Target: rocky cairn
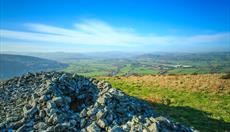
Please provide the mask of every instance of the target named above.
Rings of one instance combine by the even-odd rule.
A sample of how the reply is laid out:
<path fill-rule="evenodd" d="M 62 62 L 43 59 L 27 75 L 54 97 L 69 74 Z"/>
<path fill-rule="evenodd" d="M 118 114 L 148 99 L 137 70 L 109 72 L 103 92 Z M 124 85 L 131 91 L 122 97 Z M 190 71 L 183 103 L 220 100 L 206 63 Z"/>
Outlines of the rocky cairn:
<path fill-rule="evenodd" d="M 59 72 L 42 72 L 34 74 L 28 73 L 20 77 L 17 77 L 0 83 L 0 131 L 15 131 L 19 132 L 30 131 L 57 131 L 55 132 L 66 131 L 98 132 L 103 131 L 117 132 L 130 131 L 151 132 L 160 131 L 164 132 L 173 131 L 178 131 L 189 132 L 194 130 L 192 129 L 171 121 L 163 117 L 156 114 L 151 106 L 146 102 L 127 95 L 121 91 L 114 88 L 108 83 L 91 78 L 84 77 L 78 75 Z"/>

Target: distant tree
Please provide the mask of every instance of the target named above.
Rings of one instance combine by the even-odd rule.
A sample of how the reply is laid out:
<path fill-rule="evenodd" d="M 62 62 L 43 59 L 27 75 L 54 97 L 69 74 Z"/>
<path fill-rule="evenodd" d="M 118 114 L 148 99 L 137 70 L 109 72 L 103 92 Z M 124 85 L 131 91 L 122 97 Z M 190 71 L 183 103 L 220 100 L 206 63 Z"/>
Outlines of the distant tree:
<path fill-rule="evenodd" d="M 220 77 L 222 79 L 230 79 L 230 73 L 227 73 L 227 74 Z"/>
<path fill-rule="evenodd" d="M 199 75 L 197 74 L 199 73 L 196 72 L 192 73 L 192 75 Z"/>

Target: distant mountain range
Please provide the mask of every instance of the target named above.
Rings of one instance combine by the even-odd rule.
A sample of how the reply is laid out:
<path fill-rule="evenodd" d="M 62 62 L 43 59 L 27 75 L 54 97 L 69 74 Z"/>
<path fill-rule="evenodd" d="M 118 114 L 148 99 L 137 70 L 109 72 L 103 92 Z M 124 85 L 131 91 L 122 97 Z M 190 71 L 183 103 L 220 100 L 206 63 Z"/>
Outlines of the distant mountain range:
<path fill-rule="evenodd" d="M 154 53 L 144 54 L 134 57 L 137 59 L 150 59 L 157 60 L 174 61 L 206 61 L 211 61 L 218 60 L 229 61 L 230 59 L 230 52 L 209 52 L 205 53 Z"/>
<path fill-rule="evenodd" d="M 106 59 L 123 58 L 128 58 L 133 57 L 138 55 L 142 55 L 142 53 L 138 53 L 120 52 L 113 51 L 109 52 L 90 52 L 86 53 L 68 52 L 11 52 L 3 51 L 0 53 L 6 54 L 21 55 L 32 56 L 42 58 L 59 61 L 75 60 L 80 59 L 99 59 Z"/>
<path fill-rule="evenodd" d="M 230 57 L 230 52 L 209 52 L 193 53 L 173 52 L 154 52 L 150 53 L 132 52 L 122 52 L 118 51 L 104 52 L 88 52 L 84 53 L 72 52 L 15 52 L 5 51 L 1 51 L 2 54 L 6 54 L 19 55 L 31 56 L 52 60 L 64 62 L 69 61 L 81 59 L 122 59 L 126 58 L 133 59 L 154 59 L 159 60 L 157 59 L 164 60 L 194 60 L 198 60 L 217 59 L 215 58 L 224 59 L 229 59 Z"/>
<path fill-rule="evenodd" d="M 54 70 L 62 69 L 68 66 L 67 64 L 60 63 L 56 61 L 45 59 L 43 59 L 35 57 L 20 55 L 1 54 L 0 55 L 0 79 L 6 79 L 15 76 L 19 76 L 24 73 L 29 72 L 47 71 Z"/>

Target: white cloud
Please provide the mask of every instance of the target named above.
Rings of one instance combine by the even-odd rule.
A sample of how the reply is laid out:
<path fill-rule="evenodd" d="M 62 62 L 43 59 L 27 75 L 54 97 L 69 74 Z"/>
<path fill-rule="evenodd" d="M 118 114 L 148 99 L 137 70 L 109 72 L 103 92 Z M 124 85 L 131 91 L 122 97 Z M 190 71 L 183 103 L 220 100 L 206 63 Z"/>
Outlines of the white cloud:
<path fill-rule="evenodd" d="M 29 31 L 21 31 L 4 29 L 0 29 L 0 37 L 5 38 L 9 40 L 16 40 L 15 42 L 16 44 L 17 40 L 33 43 L 41 42 L 54 44 L 57 43 L 61 43 L 67 45 L 71 45 L 77 48 L 79 45 L 98 46 L 115 46 L 118 48 L 126 47 L 135 48 L 146 46 L 146 47 L 151 46 L 157 45 L 158 46 L 163 45 L 167 45 L 172 46 L 180 44 L 190 44 L 215 43 L 230 43 L 230 32 L 211 34 L 201 34 L 190 36 L 177 36 L 167 35 L 163 36 L 157 35 L 140 35 L 132 30 L 130 33 L 130 29 L 114 27 L 104 22 L 96 20 L 86 20 L 82 22 L 74 24 L 74 27 L 71 29 L 64 28 L 48 25 L 36 23 L 32 23 L 26 24 L 27 30 L 29 29 Z M 152 34 L 157 34 L 153 32 Z"/>

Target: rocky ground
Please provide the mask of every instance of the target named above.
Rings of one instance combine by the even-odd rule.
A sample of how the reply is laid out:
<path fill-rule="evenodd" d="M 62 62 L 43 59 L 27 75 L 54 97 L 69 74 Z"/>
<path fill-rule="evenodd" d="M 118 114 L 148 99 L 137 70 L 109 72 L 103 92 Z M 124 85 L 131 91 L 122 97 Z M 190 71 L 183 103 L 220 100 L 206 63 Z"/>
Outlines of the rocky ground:
<path fill-rule="evenodd" d="M 176 131 L 187 132 L 194 131 L 193 129 L 171 121 L 155 113 L 151 105 L 143 101 L 133 97 L 131 97 L 114 88 L 108 83 L 91 78 L 88 78 L 74 74 L 63 73 L 59 72 L 41 72 L 36 74 L 28 73 L 20 77 L 17 77 L 0 83 L 0 130 L 5 131 L 11 130 L 19 132 L 30 131 L 57 131 L 55 132 L 64 131 L 80 131 L 85 132 L 102 131 L 121 132 L 125 131 L 150 132 L 160 131 L 161 132 Z"/>

